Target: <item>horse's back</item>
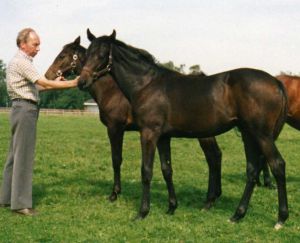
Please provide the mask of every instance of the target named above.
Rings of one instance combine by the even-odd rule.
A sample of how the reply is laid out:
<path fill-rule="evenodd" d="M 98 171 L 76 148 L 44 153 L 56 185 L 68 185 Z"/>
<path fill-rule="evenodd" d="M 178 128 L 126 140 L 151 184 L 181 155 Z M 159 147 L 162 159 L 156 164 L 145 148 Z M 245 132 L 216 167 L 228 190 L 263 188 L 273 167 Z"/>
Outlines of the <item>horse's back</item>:
<path fill-rule="evenodd" d="M 174 75 L 149 87 L 148 93 L 151 94 L 151 98 L 147 95 L 148 104 L 143 103 L 143 107 L 148 113 L 149 119 L 160 119 L 151 114 L 160 114 L 166 116 L 168 120 L 168 129 L 182 131 L 196 131 L 196 133 L 203 134 L 210 136 L 225 132 L 236 125 L 243 124 L 251 124 L 259 129 L 266 125 L 261 122 L 260 117 L 273 116 L 275 123 L 284 111 L 285 102 L 284 91 L 281 84 L 272 76 L 260 70 L 250 69 L 237 69 L 217 74 L 204 77 L 189 75 Z M 275 124 L 269 124 L 270 134 L 275 128 Z M 155 107 L 155 111 L 151 112 L 151 107 Z"/>

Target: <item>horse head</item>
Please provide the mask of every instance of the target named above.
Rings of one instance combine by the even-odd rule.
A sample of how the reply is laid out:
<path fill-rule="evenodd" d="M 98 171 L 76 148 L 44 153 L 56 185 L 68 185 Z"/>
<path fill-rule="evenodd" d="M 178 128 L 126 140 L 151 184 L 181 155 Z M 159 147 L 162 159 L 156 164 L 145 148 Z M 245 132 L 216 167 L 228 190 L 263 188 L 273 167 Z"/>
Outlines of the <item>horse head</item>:
<path fill-rule="evenodd" d="M 91 43 L 87 50 L 86 55 L 86 62 L 84 66 L 80 75 L 80 79 L 78 85 L 81 90 L 84 90 L 91 86 L 95 80 L 99 79 L 102 76 L 110 72 L 112 64 L 112 45 L 116 38 L 116 33 L 115 29 L 110 36 L 102 36 L 97 38 L 91 33 L 88 28 L 87 33 L 88 38 L 91 42 Z"/>
<path fill-rule="evenodd" d="M 46 79 L 54 79 L 60 76 L 77 75 L 79 75 L 85 62 L 86 56 L 86 48 L 82 47 L 80 44 L 80 36 L 79 36 L 72 42 L 64 46 L 63 49 L 58 55 L 55 59 L 52 64 L 48 69 L 45 75 Z"/>

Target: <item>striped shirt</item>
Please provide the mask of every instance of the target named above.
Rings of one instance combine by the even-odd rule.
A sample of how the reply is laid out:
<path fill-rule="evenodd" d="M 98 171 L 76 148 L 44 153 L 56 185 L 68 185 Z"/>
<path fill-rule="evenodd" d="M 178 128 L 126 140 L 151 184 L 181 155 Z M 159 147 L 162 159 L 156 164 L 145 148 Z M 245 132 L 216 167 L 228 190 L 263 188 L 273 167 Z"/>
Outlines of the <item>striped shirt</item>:
<path fill-rule="evenodd" d="M 19 50 L 10 62 L 7 67 L 6 72 L 7 90 L 9 95 L 12 100 L 17 98 L 26 99 L 38 102 L 39 100 L 39 93 L 34 83 L 42 77 L 37 71 L 33 65 L 33 58 L 29 56 L 21 50 Z"/>

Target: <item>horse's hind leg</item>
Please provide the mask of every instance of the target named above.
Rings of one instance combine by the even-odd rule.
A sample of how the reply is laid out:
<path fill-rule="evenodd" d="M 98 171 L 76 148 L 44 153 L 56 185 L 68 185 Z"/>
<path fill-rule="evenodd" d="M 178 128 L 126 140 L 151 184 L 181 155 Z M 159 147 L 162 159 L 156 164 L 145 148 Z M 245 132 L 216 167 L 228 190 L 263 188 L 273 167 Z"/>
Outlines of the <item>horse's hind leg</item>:
<path fill-rule="evenodd" d="M 281 227 L 288 217 L 288 205 L 286 187 L 285 166 L 285 162 L 277 148 L 273 140 L 269 138 L 265 138 L 259 140 L 262 152 L 263 152 L 269 165 L 271 169 L 271 171 L 276 181 L 278 192 L 279 210 L 278 217 L 278 221 L 275 227 L 277 229 Z"/>
<path fill-rule="evenodd" d="M 233 222 L 235 222 L 239 220 L 245 216 L 254 187 L 256 184 L 256 182 L 259 170 L 259 166 L 260 150 L 257 143 L 251 135 L 247 133 L 242 131 L 242 135 L 246 157 L 247 163 L 247 179 L 246 184 L 243 195 L 238 206 L 234 215 L 229 219 Z"/>
<path fill-rule="evenodd" d="M 204 207 L 204 209 L 210 209 L 218 197 L 222 194 L 221 183 L 221 167 L 222 153 L 219 147 L 215 138 L 211 137 L 212 138 L 208 138 L 198 139 L 201 147 L 205 155 L 206 159 L 209 169 L 209 178 L 207 196 L 206 201 Z"/>
<path fill-rule="evenodd" d="M 266 187 L 270 189 L 273 189 L 274 187 L 271 180 L 271 176 L 269 170 L 268 164 L 264 157 L 262 157 L 261 160 L 262 160 L 261 165 L 262 169 L 261 169 L 263 173 L 264 187 Z M 259 186 L 259 183 L 258 184 Z"/>
<path fill-rule="evenodd" d="M 250 135 L 246 136 L 245 133 L 242 133 L 246 153 L 247 163 L 247 181 L 243 196 L 237 209 L 235 213 L 231 219 L 231 221 L 237 221 L 242 218 L 243 218 L 246 213 L 247 209 L 256 181 L 259 165 L 258 167 L 257 161 L 259 161 L 259 155 L 258 151 L 262 153 L 268 162 L 276 181 L 278 190 L 279 210 L 278 221 L 275 227 L 277 229 L 281 227 L 288 217 L 288 208 L 286 188 L 285 171 L 285 163 L 279 152 L 276 147 L 274 141 L 268 137 L 264 137 L 260 136 L 255 138 L 256 140 L 252 139 Z M 258 142 L 257 146 L 255 141 Z"/>
<path fill-rule="evenodd" d="M 172 169 L 171 159 L 170 138 L 168 137 L 164 138 L 160 138 L 158 141 L 157 146 L 159 153 L 161 164 L 161 168 L 165 182 L 166 182 L 169 196 L 169 208 L 167 212 L 169 214 L 173 214 L 177 207 L 177 201 L 174 187 L 172 177 L 173 172 Z"/>
<path fill-rule="evenodd" d="M 112 191 L 110 197 L 109 195 L 109 200 L 114 202 L 117 198 L 118 194 L 122 193 L 121 192 L 121 177 L 120 173 L 122 161 L 122 149 L 124 133 L 124 130 L 120 128 L 113 127 L 107 129 L 108 134 L 110 141 L 111 148 L 112 164 L 114 172 L 114 182 Z"/>

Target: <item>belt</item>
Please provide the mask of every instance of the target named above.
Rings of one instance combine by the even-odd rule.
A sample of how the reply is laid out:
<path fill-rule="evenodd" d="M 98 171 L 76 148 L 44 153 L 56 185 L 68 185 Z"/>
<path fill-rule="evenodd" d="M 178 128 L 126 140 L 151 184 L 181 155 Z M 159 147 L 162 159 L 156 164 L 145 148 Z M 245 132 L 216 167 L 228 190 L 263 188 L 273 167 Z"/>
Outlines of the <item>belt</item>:
<path fill-rule="evenodd" d="M 39 104 L 35 101 L 28 99 L 17 98 L 12 100 L 13 102 L 16 101 L 20 101 L 29 103 L 34 105 L 38 105 Z"/>

